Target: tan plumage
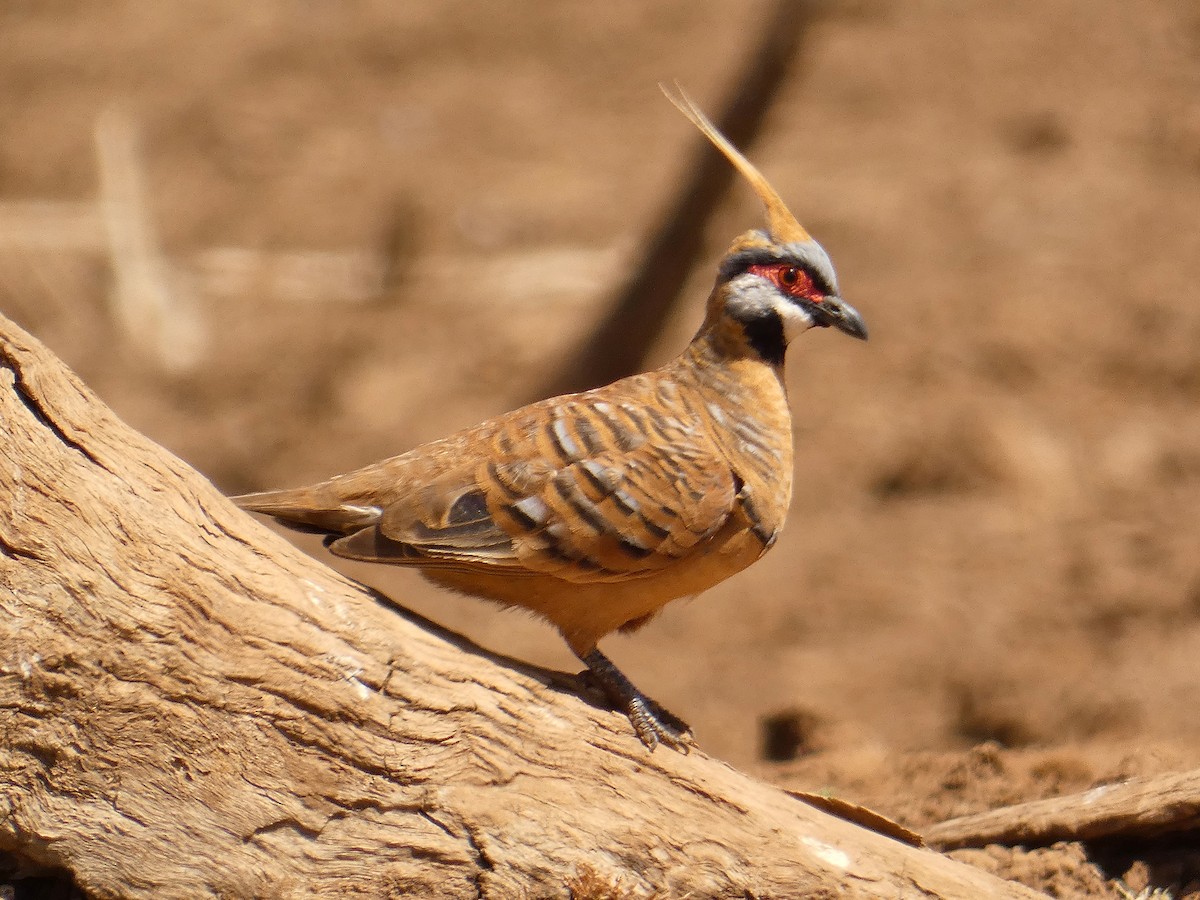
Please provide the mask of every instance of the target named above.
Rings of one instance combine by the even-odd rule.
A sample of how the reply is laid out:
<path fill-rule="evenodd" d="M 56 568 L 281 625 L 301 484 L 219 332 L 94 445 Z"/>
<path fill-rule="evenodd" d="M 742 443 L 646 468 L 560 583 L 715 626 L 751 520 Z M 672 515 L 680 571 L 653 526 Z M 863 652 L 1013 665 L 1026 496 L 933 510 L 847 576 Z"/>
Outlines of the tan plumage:
<path fill-rule="evenodd" d="M 640 694 L 595 646 L 605 634 L 638 628 L 672 599 L 699 593 L 752 563 L 770 547 L 783 523 L 791 494 L 792 462 L 791 420 L 782 377 L 783 350 L 789 337 L 814 325 L 833 325 L 857 337 L 866 337 L 860 317 L 837 296 L 832 266 L 759 173 L 720 136 L 689 99 L 670 97 L 748 178 L 767 208 L 770 230 L 741 236 L 724 259 L 703 325 L 685 352 L 662 368 L 596 389 L 541 401 L 390 459 L 312 486 L 236 497 L 237 504 L 298 528 L 325 532 L 330 551 L 347 558 L 419 567 L 429 579 L 462 592 L 531 610 L 551 621 L 629 716 L 644 743 L 685 747 L 686 725 Z"/>

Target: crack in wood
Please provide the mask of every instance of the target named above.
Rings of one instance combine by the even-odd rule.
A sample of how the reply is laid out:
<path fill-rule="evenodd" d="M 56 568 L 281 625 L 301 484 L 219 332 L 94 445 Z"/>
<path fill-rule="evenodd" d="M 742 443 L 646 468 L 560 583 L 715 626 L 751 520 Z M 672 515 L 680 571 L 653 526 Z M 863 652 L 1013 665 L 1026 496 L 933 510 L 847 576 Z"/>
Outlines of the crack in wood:
<path fill-rule="evenodd" d="M 14 545 L 0 535 L 0 554 L 13 559 L 21 559 L 39 562 L 46 562 L 45 558 L 36 552 Z"/>
<path fill-rule="evenodd" d="M 293 816 L 288 816 L 266 823 L 255 828 L 244 840 L 249 841 L 283 831 L 290 831 L 309 840 L 319 839 L 325 827 L 335 818 L 344 818 L 345 814 L 332 817 L 323 824 L 320 829 L 303 823 Z"/>
<path fill-rule="evenodd" d="M 443 822 L 432 813 L 428 807 L 414 807 L 412 811 L 457 842 L 464 842 L 477 868 L 473 881 L 478 899 L 486 897 L 486 890 L 483 880 L 486 873 L 495 869 L 495 865 L 481 846 L 471 827 L 459 818 L 457 830 Z"/>
<path fill-rule="evenodd" d="M 461 825 L 468 845 L 476 862 L 478 870 L 473 879 L 478 899 L 483 900 L 487 896 L 486 887 L 484 881 L 487 873 L 495 870 L 495 864 L 490 858 L 470 825 L 463 821 Z"/>
<path fill-rule="evenodd" d="M 78 452 L 95 465 L 108 471 L 107 467 L 83 445 L 67 435 L 63 429 L 53 420 L 27 382 L 20 362 L 7 352 L 0 350 L 0 357 L 3 361 L 3 365 L 13 373 L 13 385 L 14 393 L 35 419 L 44 427 L 51 431 L 60 442 Z"/>

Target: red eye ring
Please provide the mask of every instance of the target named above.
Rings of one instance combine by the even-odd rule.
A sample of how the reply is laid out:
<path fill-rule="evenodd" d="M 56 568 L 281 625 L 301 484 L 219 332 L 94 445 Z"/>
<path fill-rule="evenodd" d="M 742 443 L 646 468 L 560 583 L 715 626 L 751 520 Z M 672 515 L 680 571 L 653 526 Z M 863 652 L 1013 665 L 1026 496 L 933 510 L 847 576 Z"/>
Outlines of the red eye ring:
<path fill-rule="evenodd" d="M 824 298 L 823 292 L 817 288 L 811 275 L 801 267 L 786 263 L 753 264 L 747 270 L 753 274 L 766 278 L 776 285 L 781 291 L 791 296 L 804 299 L 813 303 L 821 303 Z"/>

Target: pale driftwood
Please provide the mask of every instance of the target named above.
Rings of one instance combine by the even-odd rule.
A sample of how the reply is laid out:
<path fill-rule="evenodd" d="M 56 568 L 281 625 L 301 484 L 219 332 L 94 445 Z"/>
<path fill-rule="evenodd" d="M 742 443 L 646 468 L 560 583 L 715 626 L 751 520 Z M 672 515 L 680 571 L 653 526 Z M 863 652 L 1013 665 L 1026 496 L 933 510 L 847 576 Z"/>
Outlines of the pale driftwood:
<path fill-rule="evenodd" d="M 548 897 L 597 895 L 597 886 L 620 884 L 629 896 L 756 897 L 1033 897 L 1034 893 L 926 850 L 913 848 L 828 816 L 701 753 L 646 752 L 621 715 L 592 707 L 573 691 L 574 679 L 512 665 L 387 607 L 234 508 L 203 477 L 122 423 L 43 347 L 0 316 L 0 850 L 35 865 L 65 868 L 93 897 Z"/>
<path fill-rule="evenodd" d="M 1122 782 L 1098 786 L 1082 793 L 1024 803 L 950 820 L 928 828 L 923 835 L 930 844 L 946 850 L 995 844 L 1031 846 L 1046 846 L 1059 841 L 1084 841 L 1115 837 L 1150 838 L 1173 832 L 1200 830 L 1200 769 L 1188 772 L 1130 779 Z"/>

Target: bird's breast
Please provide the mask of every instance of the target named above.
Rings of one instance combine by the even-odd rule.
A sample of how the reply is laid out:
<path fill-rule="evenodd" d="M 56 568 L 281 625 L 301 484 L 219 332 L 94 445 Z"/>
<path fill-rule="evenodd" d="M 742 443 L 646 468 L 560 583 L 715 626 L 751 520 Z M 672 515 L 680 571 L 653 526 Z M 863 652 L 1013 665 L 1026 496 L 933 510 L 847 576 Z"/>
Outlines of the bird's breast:
<path fill-rule="evenodd" d="M 694 388 L 694 405 L 699 407 L 709 437 L 741 483 L 739 501 L 756 534 L 769 545 L 782 527 L 791 498 L 793 470 L 793 449 L 791 417 L 786 393 L 777 371 L 757 363 L 747 362 L 707 368 Z"/>

